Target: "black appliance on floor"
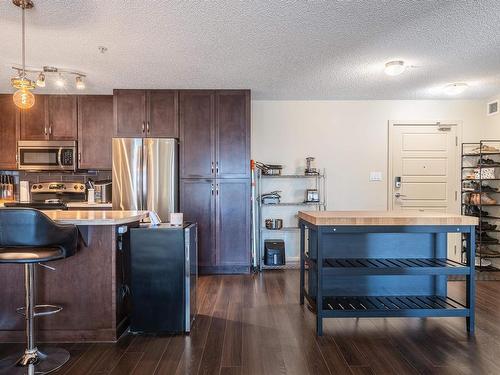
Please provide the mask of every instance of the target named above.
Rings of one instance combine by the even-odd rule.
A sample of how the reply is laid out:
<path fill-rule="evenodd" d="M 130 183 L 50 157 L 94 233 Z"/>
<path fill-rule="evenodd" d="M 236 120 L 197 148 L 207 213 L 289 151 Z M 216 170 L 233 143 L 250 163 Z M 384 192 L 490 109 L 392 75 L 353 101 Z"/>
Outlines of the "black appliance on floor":
<path fill-rule="evenodd" d="M 280 266 L 285 265 L 285 244 L 283 240 L 268 239 L 264 241 L 264 264 L 267 266 Z"/>
<path fill-rule="evenodd" d="M 158 334 L 167 333 L 188 333 L 191 329 L 191 325 L 196 313 L 196 288 L 198 272 L 197 251 L 197 224 L 190 223 L 180 227 L 175 227 L 168 224 L 161 224 L 157 226 L 147 225 L 130 229 L 131 251 L 131 291 L 132 299 L 131 332 L 136 333 Z"/>

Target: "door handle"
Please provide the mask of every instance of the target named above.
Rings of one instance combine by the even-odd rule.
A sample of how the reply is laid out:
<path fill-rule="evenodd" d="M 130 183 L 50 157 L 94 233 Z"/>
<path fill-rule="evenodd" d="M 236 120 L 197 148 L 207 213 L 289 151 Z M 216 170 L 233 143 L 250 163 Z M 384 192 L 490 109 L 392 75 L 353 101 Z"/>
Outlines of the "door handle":
<path fill-rule="evenodd" d="M 142 122 L 142 133 L 146 132 L 145 131 L 145 122 Z"/>
<path fill-rule="evenodd" d="M 150 124 L 148 120 L 146 123 L 146 131 L 149 135 L 150 131 Z"/>
<path fill-rule="evenodd" d="M 216 195 L 219 195 L 219 184 L 216 184 Z"/>
<path fill-rule="evenodd" d="M 212 160 L 211 165 L 211 172 L 213 175 L 214 171 L 214 163 Z"/>
<path fill-rule="evenodd" d="M 214 195 L 214 184 L 211 184 L 211 195 Z"/>
<path fill-rule="evenodd" d="M 216 173 L 218 176 L 219 172 L 219 163 L 220 162 L 216 161 Z"/>
<path fill-rule="evenodd" d="M 53 124 L 49 125 L 49 135 L 52 135 L 52 125 Z"/>
<path fill-rule="evenodd" d="M 402 194 L 398 192 L 396 193 L 395 194 L 396 199 L 397 198 L 405 197 L 407 196 Z"/>
<path fill-rule="evenodd" d="M 46 137 L 47 133 L 47 126 L 45 126 L 44 129 L 44 134 Z"/>

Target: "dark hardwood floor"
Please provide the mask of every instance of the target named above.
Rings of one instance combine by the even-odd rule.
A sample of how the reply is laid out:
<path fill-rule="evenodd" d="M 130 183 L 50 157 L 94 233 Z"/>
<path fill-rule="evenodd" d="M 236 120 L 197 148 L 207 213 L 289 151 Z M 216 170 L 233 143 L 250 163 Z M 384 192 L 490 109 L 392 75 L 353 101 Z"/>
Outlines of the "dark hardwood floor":
<path fill-rule="evenodd" d="M 478 282 L 477 293 L 476 337 L 468 338 L 464 318 L 392 319 L 329 319 L 325 321 L 323 338 L 316 337 L 314 315 L 298 303 L 298 270 L 267 272 L 261 275 L 235 276 L 200 276 L 199 301 L 199 315 L 190 336 L 154 337 L 125 336 L 116 344 L 63 344 L 72 354 L 71 361 L 56 374 L 142 374 L 210 374 L 233 375 L 256 374 L 294 374 L 298 375 L 349 374 L 500 374 L 500 281 Z M 450 282 L 450 296 L 463 299 L 463 282 Z M 20 345 L 1 344 L 0 357 L 22 347 Z"/>

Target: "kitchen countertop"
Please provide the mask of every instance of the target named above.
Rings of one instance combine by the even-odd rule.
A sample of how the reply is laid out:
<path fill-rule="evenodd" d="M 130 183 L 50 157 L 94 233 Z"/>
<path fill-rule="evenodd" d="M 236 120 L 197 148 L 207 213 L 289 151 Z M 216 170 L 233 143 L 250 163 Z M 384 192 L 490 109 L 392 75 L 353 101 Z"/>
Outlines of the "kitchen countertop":
<path fill-rule="evenodd" d="M 70 224 L 88 226 L 115 225 L 120 225 L 140 221 L 148 216 L 148 211 L 129 211 L 97 210 L 96 211 L 90 210 L 73 210 L 69 211 L 55 210 L 43 211 L 48 217 L 57 222 L 63 224 Z"/>
<path fill-rule="evenodd" d="M 87 202 L 83 201 L 85 202 L 67 202 L 66 205 L 69 208 L 84 208 L 88 209 L 93 208 L 112 208 L 112 203 L 95 203 L 91 204 Z"/>
<path fill-rule="evenodd" d="M 298 215 L 300 219 L 317 226 L 343 225 L 364 226 L 404 225 L 478 225 L 478 218 L 475 217 L 435 212 L 407 211 L 395 211 L 391 212 L 387 211 L 299 211 Z"/>

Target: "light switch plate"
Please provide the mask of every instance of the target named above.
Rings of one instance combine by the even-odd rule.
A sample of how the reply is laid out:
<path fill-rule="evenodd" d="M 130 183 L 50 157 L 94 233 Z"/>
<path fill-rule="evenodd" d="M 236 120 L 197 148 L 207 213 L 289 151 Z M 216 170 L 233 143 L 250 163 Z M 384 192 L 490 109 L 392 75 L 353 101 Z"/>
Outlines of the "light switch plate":
<path fill-rule="evenodd" d="M 370 172 L 370 181 L 382 181 L 382 172 L 377 171 L 374 171 Z"/>

